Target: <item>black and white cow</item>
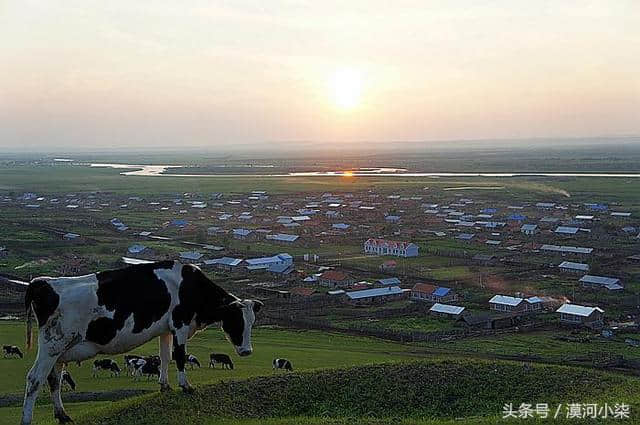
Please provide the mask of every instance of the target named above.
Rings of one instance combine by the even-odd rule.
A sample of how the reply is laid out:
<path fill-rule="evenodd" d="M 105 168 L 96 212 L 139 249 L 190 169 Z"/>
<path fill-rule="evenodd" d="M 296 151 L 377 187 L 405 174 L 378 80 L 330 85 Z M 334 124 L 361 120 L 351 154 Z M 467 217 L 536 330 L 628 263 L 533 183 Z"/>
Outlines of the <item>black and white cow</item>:
<path fill-rule="evenodd" d="M 293 371 L 292 363 L 288 360 L 283 358 L 277 358 L 273 360 L 273 368 L 274 370 L 279 369 L 283 369 L 289 371 Z"/>
<path fill-rule="evenodd" d="M 224 354 L 220 354 L 212 353 L 210 355 L 210 360 L 209 365 L 210 369 L 211 367 L 215 368 L 215 364 L 217 363 L 221 363 L 223 369 L 227 368 L 232 370 L 234 369 L 234 365 L 231 359 L 228 355 Z"/>
<path fill-rule="evenodd" d="M 94 378 L 98 376 L 98 372 L 101 370 L 105 370 L 111 373 L 112 376 L 119 376 L 121 371 L 117 363 L 110 359 L 101 359 L 99 360 L 95 360 L 93 363 L 92 375 Z"/>
<path fill-rule="evenodd" d="M 190 366 L 192 370 L 196 365 L 199 368 L 202 366 L 196 356 L 192 355 L 193 354 L 188 354 L 186 361 Z"/>
<path fill-rule="evenodd" d="M 130 373 L 130 375 L 134 377 L 134 378 L 141 375 L 140 369 L 143 366 L 147 363 L 145 359 L 139 358 L 128 359 L 128 366 L 127 368 Z"/>
<path fill-rule="evenodd" d="M 61 385 L 62 387 L 67 386 L 70 390 L 75 391 L 76 389 L 76 385 L 71 375 L 67 370 L 63 370 L 61 376 Z"/>
<path fill-rule="evenodd" d="M 134 380 L 137 380 L 146 375 L 148 380 L 152 375 L 160 376 L 160 364 L 152 361 L 148 361 L 144 359 L 135 360 L 135 365 Z"/>
<path fill-rule="evenodd" d="M 100 354 L 118 354 L 127 352 L 147 342 L 152 338 L 159 337 L 161 363 L 159 380 L 162 390 L 168 389 L 168 367 L 173 343 L 180 387 L 185 391 L 193 391 L 185 375 L 186 342 L 195 332 L 220 321 L 223 329 L 238 355 L 246 356 L 252 353 L 251 330 L 262 303 L 254 300 L 241 300 L 213 283 L 198 267 L 171 261 L 130 266 L 121 270 L 106 271 L 78 277 L 36 278 L 28 286 L 25 298 L 27 317 L 27 347 L 31 346 L 31 315 L 35 313 L 39 326 L 37 358 L 27 377 L 22 419 L 22 425 L 31 424 L 34 404 L 40 387 L 47 379 L 51 388 L 55 416 L 61 423 L 70 421 L 61 402 L 59 384 L 63 363 L 86 360 Z"/>
<path fill-rule="evenodd" d="M 137 355 L 128 354 L 123 356 L 123 368 L 128 370 L 131 364 L 131 360 L 136 360 L 145 358 L 143 356 Z"/>
<path fill-rule="evenodd" d="M 17 356 L 20 358 L 23 358 L 23 354 L 21 350 L 16 346 L 12 345 L 3 345 L 3 349 L 4 357 Z"/>

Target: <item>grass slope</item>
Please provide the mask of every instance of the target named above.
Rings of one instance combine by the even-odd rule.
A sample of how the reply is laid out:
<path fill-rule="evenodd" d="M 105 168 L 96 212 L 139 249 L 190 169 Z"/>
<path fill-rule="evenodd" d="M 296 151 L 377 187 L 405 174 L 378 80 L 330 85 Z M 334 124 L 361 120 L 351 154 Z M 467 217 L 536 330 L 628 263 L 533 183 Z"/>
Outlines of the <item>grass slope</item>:
<path fill-rule="evenodd" d="M 520 364 L 509 362 L 459 361 L 445 360 L 384 364 L 252 378 L 247 380 L 226 382 L 202 388 L 194 395 L 184 395 L 180 393 L 154 394 L 115 404 L 79 421 L 83 425 L 111 424 L 128 425 L 242 423 L 345 423 L 397 423 L 406 422 L 438 423 L 464 417 L 466 423 L 494 423 L 499 420 L 504 403 L 513 403 L 516 407 L 522 403 L 548 403 L 552 408 L 560 403 L 630 403 L 633 411 L 638 405 L 637 393 L 640 384 L 633 378 L 576 368 L 556 366 L 537 366 L 525 372 Z"/>
<path fill-rule="evenodd" d="M 188 371 L 189 380 L 195 385 L 200 386 L 232 379 L 239 380 L 251 377 L 268 375 L 272 373 L 271 359 L 284 356 L 292 361 L 297 370 L 308 370 L 318 368 L 334 368 L 411 358 L 417 356 L 409 351 L 414 349 L 409 346 L 368 338 L 312 331 L 297 331 L 263 327 L 254 328 L 253 337 L 254 355 L 241 358 L 232 353 L 232 348 L 219 329 L 213 327 L 197 334 L 188 342 L 188 351 L 198 357 L 203 364 L 202 368 Z M 95 392 L 137 389 L 157 391 L 159 385 L 153 380 L 135 381 L 124 375 L 113 379 L 105 373 L 97 378 L 91 378 L 91 360 L 79 366 L 70 363 L 68 367 L 78 385 L 77 392 Z M 0 399 L 4 396 L 20 397 L 24 390 L 26 373 L 33 363 L 36 354 L 34 350 L 26 353 L 24 359 L 5 359 L 0 355 Z M 6 322 L 0 324 L 0 344 L 24 345 L 24 322 Z M 210 352 L 230 353 L 236 366 L 234 370 L 208 369 L 207 364 Z M 54 424 L 49 395 L 42 391 L 38 402 L 45 404 L 38 408 L 34 416 L 37 424 Z M 14 424 L 21 409 L 13 403 L 12 407 L 0 407 L 0 425 Z M 92 403 L 69 403 L 75 415 L 90 411 L 96 406 Z M 140 354 L 152 354 L 158 352 L 158 343 L 154 340 L 133 351 Z M 170 367 L 170 382 L 176 386 L 175 366 Z M 122 356 L 110 356 L 120 363 Z M 99 403 L 112 404 L 108 401 Z"/>

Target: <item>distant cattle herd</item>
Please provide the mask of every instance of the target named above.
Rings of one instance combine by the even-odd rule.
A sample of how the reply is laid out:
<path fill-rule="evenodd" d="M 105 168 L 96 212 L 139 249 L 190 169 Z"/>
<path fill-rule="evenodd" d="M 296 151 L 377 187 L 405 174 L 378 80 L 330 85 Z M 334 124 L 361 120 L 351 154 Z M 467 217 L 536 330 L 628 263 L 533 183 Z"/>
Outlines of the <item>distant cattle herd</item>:
<path fill-rule="evenodd" d="M 92 377 L 97 378 L 101 376 L 110 377 L 119 377 L 123 371 L 135 381 L 137 381 L 144 377 L 148 380 L 152 377 L 159 377 L 161 361 L 159 355 L 149 355 L 145 356 L 132 354 L 127 354 L 123 356 L 122 369 L 115 360 L 108 358 L 97 359 L 93 362 L 92 371 Z M 218 364 L 224 369 L 234 370 L 234 364 L 230 356 L 222 353 L 210 353 L 209 368 L 214 368 Z M 272 368 L 274 371 L 278 369 L 293 372 L 293 367 L 291 361 L 283 358 L 275 358 L 272 362 Z M 65 369 L 62 373 L 61 378 L 61 386 L 72 391 L 76 391 L 76 384 L 69 371 Z M 5 358 L 23 358 L 23 354 L 19 347 L 12 345 L 3 345 L 3 353 Z M 187 354 L 186 361 L 190 368 L 201 367 L 201 363 L 195 355 L 191 354 Z"/>

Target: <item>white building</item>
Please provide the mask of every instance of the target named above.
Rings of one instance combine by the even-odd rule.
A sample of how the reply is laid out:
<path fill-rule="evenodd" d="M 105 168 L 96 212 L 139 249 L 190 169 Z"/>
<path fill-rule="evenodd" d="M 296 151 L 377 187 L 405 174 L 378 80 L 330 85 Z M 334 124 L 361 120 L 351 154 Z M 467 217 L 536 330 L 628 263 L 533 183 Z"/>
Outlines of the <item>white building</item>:
<path fill-rule="evenodd" d="M 408 242 L 402 242 L 371 238 L 364 242 L 364 251 L 365 253 L 381 255 L 389 255 L 401 257 L 413 257 L 418 256 L 418 252 L 419 248 L 416 244 Z"/>

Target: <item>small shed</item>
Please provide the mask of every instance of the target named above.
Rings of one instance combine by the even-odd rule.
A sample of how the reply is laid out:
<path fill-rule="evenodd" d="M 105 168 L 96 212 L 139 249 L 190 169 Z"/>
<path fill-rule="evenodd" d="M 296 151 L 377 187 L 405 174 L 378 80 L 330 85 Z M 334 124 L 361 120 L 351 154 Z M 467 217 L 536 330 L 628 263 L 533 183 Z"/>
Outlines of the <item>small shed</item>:
<path fill-rule="evenodd" d="M 439 317 L 451 318 L 456 319 L 465 311 L 465 307 L 436 303 L 429 310 L 430 314 Z"/>

